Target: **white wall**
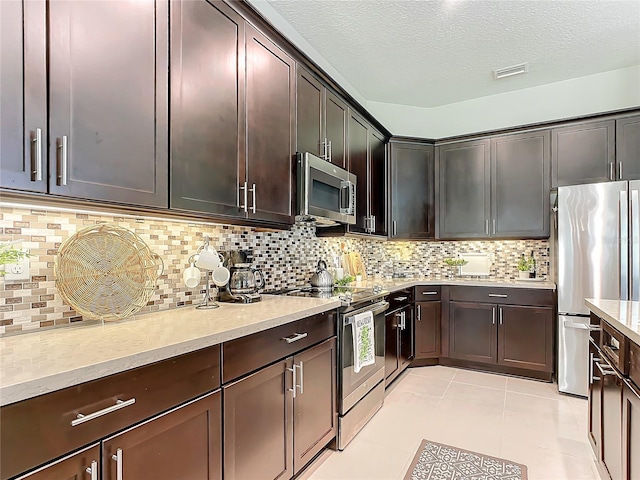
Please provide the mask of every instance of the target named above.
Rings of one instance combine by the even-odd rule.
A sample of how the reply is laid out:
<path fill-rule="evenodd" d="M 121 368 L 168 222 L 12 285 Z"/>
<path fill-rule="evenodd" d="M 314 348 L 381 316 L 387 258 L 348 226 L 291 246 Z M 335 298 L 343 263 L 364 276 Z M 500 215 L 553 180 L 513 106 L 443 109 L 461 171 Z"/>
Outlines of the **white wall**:
<path fill-rule="evenodd" d="M 411 136 L 434 139 L 565 118 L 640 106 L 640 65 L 577 78 L 551 84 L 514 91 L 431 108 L 415 107 L 369 101 L 366 106 L 370 113 L 395 135 Z"/>

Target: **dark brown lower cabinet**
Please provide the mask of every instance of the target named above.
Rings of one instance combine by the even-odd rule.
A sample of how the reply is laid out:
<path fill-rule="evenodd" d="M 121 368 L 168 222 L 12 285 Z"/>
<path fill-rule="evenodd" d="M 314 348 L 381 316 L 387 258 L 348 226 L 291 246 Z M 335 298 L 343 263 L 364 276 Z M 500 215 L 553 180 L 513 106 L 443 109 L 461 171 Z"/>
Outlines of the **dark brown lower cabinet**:
<path fill-rule="evenodd" d="M 221 461 L 221 392 L 218 390 L 126 430 L 103 441 L 103 480 L 110 480 L 174 480 L 180 478 L 211 480 L 222 478 Z"/>
<path fill-rule="evenodd" d="M 406 306 L 385 316 L 385 342 L 386 346 L 385 351 L 385 384 L 388 385 L 403 371 L 407 368 L 414 357 L 414 325 L 411 305 L 407 304 Z"/>
<path fill-rule="evenodd" d="M 287 479 L 303 468 L 336 434 L 336 348 L 335 337 L 316 346 L 269 366 L 224 387 L 224 471 L 226 480 Z"/>
<path fill-rule="evenodd" d="M 622 439 L 623 451 L 623 478 L 626 480 L 635 480 L 640 479 L 640 388 L 637 387 L 628 380 L 625 380 L 623 390 L 623 402 L 622 417 L 623 433 Z"/>
<path fill-rule="evenodd" d="M 554 312 L 553 308 L 544 307 L 512 306 L 498 305 L 498 364 L 522 369 L 546 371 L 551 371 L 553 360 L 553 328 Z"/>
<path fill-rule="evenodd" d="M 99 478 L 100 466 L 100 444 L 95 444 L 73 454 L 51 463 L 26 475 L 18 477 L 16 480 L 49 480 L 53 479 L 80 480 L 95 478 Z M 95 472 L 95 477 L 91 477 L 93 472 Z"/>
<path fill-rule="evenodd" d="M 389 384 L 399 373 L 399 346 L 397 336 L 398 335 L 397 331 L 400 327 L 400 315 L 395 313 L 385 315 L 385 372 L 386 384 Z"/>
<path fill-rule="evenodd" d="M 450 335 L 450 358 L 485 363 L 497 363 L 497 352 L 496 305 L 477 303 L 455 302 L 451 301 L 449 309 L 450 315 L 449 323 Z"/>
<path fill-rule="evenodd" d="M 435 301 L 431 302 L 417 302 L 415 308 L 415 359 L 434 358 L 439 357 L 441 352 L 440 332 L 441 310 L 441 301 Z"/>

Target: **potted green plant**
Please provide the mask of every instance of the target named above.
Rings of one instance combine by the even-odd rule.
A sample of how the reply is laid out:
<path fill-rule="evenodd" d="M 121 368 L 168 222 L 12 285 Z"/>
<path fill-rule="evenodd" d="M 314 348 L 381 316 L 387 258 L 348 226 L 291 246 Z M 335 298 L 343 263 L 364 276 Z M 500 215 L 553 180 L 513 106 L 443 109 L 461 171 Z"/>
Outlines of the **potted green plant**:
<path fill-rule="evenodd" d="M 16 244 L 21 243 L 21 240 L 15 240 L 17 241 L 0 242 L 0 277 L 4 276 L 6 272 L 4 266 L 8 264 L 14 264 L 19 262 L 23 259 L 31 255 L 27 252 L 15 247 Z"/>
<path fill-rule="evenodd" d="M 452 268 L 448 277 L 454 277 L 456 273 L 460 275 L 462 266 L 467 265 L 468 261 L 462 258 L 445 258 L 443 261 L 447 266 Z"/>
<path fill-rule="evenodd" d="M 530 272 L 532 265 L 531 259 L 527 258 L 523 255 L 519 260 L 517 266 L 519 273 L 519 279 L 526 279 L 530 278 Z"/>

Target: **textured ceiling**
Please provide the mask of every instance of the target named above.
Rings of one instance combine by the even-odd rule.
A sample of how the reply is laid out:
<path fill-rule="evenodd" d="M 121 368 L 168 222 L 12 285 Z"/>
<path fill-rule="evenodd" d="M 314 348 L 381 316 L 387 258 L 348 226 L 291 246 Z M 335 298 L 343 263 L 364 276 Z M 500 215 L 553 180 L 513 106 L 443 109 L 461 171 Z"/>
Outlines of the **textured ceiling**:
<path fill-rule="evenodd" d="M 443 1 L 339 0 L 268 0 L 270 5 L 352 85 L 369 101 L 431 107 L 544 84 L 640 64 L 640 0 L 599 1 L 595 0 L 447 0 Z M 529 61 L 529 73 L 496 81 L 493 77 L 493 69 L 514 65 Z"/>

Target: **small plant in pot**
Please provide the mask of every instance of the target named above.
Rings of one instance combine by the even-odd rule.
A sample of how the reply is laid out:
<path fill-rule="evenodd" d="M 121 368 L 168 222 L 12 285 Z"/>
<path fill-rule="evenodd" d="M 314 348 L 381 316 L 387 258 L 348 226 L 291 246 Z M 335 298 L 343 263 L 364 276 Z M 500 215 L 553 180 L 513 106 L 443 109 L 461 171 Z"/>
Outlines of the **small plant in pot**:
<path fill-rule="evenodd" d="M 530 273 L 532 266 L 531 259 L 526 258 L 523 256 L 519 259 L 517 267 L 519 272 L 519 279 L 530 279 Z"/>

